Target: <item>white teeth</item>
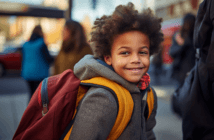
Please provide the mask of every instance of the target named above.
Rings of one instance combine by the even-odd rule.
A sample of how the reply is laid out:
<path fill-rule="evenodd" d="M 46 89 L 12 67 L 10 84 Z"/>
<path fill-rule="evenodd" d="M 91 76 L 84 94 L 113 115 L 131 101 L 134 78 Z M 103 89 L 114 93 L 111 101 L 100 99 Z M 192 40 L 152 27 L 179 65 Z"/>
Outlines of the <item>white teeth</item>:
<path fill-rule="evenodd" d="M 130 69 L 133 70 L 141 70 L 139 69 Z"/>

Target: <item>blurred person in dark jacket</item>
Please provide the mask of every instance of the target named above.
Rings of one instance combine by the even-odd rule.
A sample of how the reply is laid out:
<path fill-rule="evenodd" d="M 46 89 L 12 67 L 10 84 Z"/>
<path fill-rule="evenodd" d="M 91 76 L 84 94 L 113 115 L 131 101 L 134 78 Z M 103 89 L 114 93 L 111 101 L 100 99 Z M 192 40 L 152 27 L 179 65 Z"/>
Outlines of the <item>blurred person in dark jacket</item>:
<path fill-rule="evenodd" d="M 187 13 L 183 18 L 183 23 L 181 29 L 173 35 L 172 44 L 169 54 L 173 59 L 171 75 L 171 77 L 177 81 L 178 85 L 178 87 L 182 86 L 185 78 L 188 72 L 192 69 L 195 64 L 195 51 L 193 45 L 193 36 L 195 20 L 195 16 L 193 14 Z"/>
<path fill-rule="evenodd" d="M 160 50 L 157 54 L 154 54 L 154 56 L 151 63 L 153 63 L 151 64 L 155 66 L 154 67 L 153 73 L 156 79 L 155 82 L 160 83 L 161 83 L 160 80 L 161 82 L 161 77 L 160 76 L 164 74 L 163 65 L 163 54 L 162 56 L 163 52 L 162 46 Z"/>
<path fill-rule="evenodd" d="M 33 94 L 41 81 L 45 78 L 49 76 L 49 67 L 50 65 L 53 61 L 53 57 L 51 57 L 48 50 L 46 45 L 44 41 L 42 28 L 41 27 L 40 25 L 37 25 L 33 30 L 32 34 L 28 42 L 24 43 L 23 47 L 22 48 L 22 70 L 21 74 L 24 79 L 28 82 L 30 89 L 30 99 Z"/>
<path fill-rule="evenodd" d="M 191 90 L 190 94 L 188 95 L 183 103 L 182 121 L 183 137 L 184 140 L 214 140 L 214 108 L 213 110 L 214 104 L 214 21 L 214 0 L 205 0 L 200 4 L 196 19 L 194 34 L 194 47 L 199 50 L 199 59 L 197 62 L 197 70 L 194 74 L 193 82 Z"/>
<path fill-rule="evenodd" d="M 67 20 L 64 27 L 63 32 L 63 41 L 61 49 L 55 61 L 54 68 L 54 75 L 59 74 L 68 69 L 72 69 L 73 70 L 74 65 L 84 56 L 87 54 L 92 54 L 92 52 L 88 43 L 86 39 L 86 34 L 85 36 L 84 30 L 80 23 L 77 22 L 72 20 Z"/>

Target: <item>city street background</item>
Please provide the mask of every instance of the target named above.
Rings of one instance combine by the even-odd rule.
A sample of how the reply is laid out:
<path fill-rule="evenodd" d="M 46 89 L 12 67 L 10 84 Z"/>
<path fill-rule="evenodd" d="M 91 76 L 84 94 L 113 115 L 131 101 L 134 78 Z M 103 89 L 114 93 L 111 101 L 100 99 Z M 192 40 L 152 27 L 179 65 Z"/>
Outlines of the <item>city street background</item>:
<path fill-rule="evenodd" d="M 28 87 L 25 81 L 17 74 L 8 74 L 0 79 L 0 115 L 0 140 L 11 140 L 15 132 L 23 113 L 27 106 L 29 97 L 28 92 Z M 173 113 L 171 109 L 171 104 L 170 102 L 171 96 L 175 88 L 175 82 L 171 80 L 166 76 L 162 74 L 159 78 L 154 76 L 152 73 L 153 67 L 151 66 L 150 68 L 151 84 L 155 89 L 158 96 L 158 107 L 156 119 L 157 123 L 154 129 L 155 134 L 158 140 L 182 140 L 181 120 L 178 116 Z"/>
<path fill-rule="evenodd" d="M 37 25 L 41 25 L 43 29 L 45 42 L 51 55 L 56 57 L 62 46 L 62 33 L 66 19 L 71 19 L 80 22 L 83 27 L 88 41 L 90 38 L 90 34 L 92 30 L 92 26 L 96 18 L 100 18 L 102 16 L 111 14 L 119 4 L 125 5 L 129 2 L 133 3 L 139 12 L 148 7 L 152 9 L 156 16 L 162 18 L 163 20 L 161 27 L 164 35 L 162 54 L 162 62 L 164 65 L 164 71 L 157 76 L 153 75 L 155 69 L 152 64 L 149 71 L 151 78 L 151 85 L 156 91 L 158 98 L 158 107 L 156 119 L 157 121 L 154 131 L 158 140 L 182 140 L 182 123 L 180 118 L 172 112 L 171 105 L 171 96 L 175 89 L 176 85 L 175 81 L 169 78 L 170 64 L 172 64 L 173 60 L 169 54 L 169 51 L 172 44 L 172 38 L 175 32 L 179 31 L 182 25 L 183 16 L 188 13 L 196 15 L 200 4 L 204 0 L 123 0 L 110 0 L 106 1 L 92 0 L 38 0 L 34 1 L 30 0 L 0 0 L 0 52 L 3 60 L 14 68 L 7 68 L 10 69 L 21 70 L 21 54 L 17 54 L 17 52 L 7 52 L 6 50 L 20 49 L 23 43 L 29 40 L 33 29 Z M 23 113 L 27 106 L 29 99 L 29 89 L 26 82 L 20 77 L 20 73 L 12 72 L 0 77 L 0 140 L 11 140 L 17 128 Z M 0 66 L 0 76 L 4 73 L 3 64 L 1 61 Z M 18 68 L 13 66 L 19 64 Z"/>

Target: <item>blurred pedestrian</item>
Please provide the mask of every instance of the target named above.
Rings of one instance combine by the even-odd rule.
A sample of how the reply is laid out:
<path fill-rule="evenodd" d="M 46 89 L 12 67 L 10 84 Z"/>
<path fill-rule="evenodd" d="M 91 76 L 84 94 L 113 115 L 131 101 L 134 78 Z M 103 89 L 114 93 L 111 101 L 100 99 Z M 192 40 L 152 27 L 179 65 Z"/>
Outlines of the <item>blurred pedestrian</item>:
<path fill-rule="evenodd" d="M 182 26 L 180 30 L 174 34 L 172 41 L 172 45 L 169 53 L 170 55 L 173 59 L 171 75 L 171 77 L 177 81 L 178 87 L 182 86 L 185 78 L 188 72 L 192 69 L 195 64 L 195 51 L 193 45 L 193 35 L 195 20 L 195 15 L 188 13 L 183 17 L 183 21 Z"/>
<path fill-rule="evenodd" d="M 34 29 L 28 42 L 24 43 L 22 49 L 22 70 L 21 74 L 24 79 L 28 82 L 30 89 L 30 99 L 31 97 L 41 81 L 45 78 L 49 76 L 49 66 L 53 61 L 54 59 L 50 55 L 46 45 L 44 41 L 43 33 L 42 29 L 40 25 L 36 25 Z"/>
<path fill-rule="evenodd" d="M 180 90 L 182 87 L 184 83 L 185 78 L 186 78 L 189 71 L 194 67 L 195 63 L 195 50 L 193 44 L 193 36 L 195 20 L 195 15 L 188 13 L 183 17 L 183 21 L 182 26 L 180 30 L 174 34 L 173 39 L 172 45 L 169 53 L 173 60 L 171 72 L 171 78 L 173 78 L 176 82 L 177 85 L 175 90 L 173 94 L 171 99 L 172 99 L 171 103 L 173 112 L 177 114 L 181 117 L 180 103 L 178 102 L 178 98 Z"/>
<path fill-rule="evenodd" d="M 205 0 L 200 4 L 196 19 L 194 34 L 194 47 L 198 50 L 197 57 L 196 66 L 190 92 L 188 96 L 185 96 L 185 100 L 181 103 L 183 104 L 182 111 L 182 120 L 183 136 L 183 140 L 214 140 L 214 93 L 214 41 L 214 0 Z"/>
<path fill-rule="evenodd" d="M 86 34 L 85 36 L 84 30 L 80 23 L 77 22 L 72 20 L 67 20 L 69 21 L 66 21 L 63 31 L 63 41 L 61 49 L 57 57 L 56 58 L 54 66 L 54 75 L 59 74 L 68 69 L 72 69 L 72 71 L 74 66 L 84 55 L 88 54 L 92 54 L 92 52 L 88 43 L 86 39 Z"/>
<path fill-rule="evenodd" d="M 164 49 L 162 49 L 156 54 L 155 54 L 152 60 L 152 62 L 151 62 L 154 67 L 154 68 L 153 72 L 156 80 L 155 81 L 156 83 L 160 83 L 161 79 L 161 75 L 165 74 L 162 72 L 164 72 L 163 69 L 163 59 L 162 50 Z"/>

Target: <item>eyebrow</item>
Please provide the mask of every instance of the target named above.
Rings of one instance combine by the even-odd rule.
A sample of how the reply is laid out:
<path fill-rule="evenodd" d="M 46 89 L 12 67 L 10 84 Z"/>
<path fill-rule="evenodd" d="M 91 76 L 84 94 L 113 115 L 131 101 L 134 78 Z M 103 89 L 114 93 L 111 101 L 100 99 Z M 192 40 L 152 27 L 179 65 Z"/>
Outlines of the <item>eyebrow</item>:
<path fill-rule="evenodd" d="M 118 49 L 119 50 L 125 48 L 123 49 L 127 49 L 132 48 L 127 46 L 123 46 Z M 148 48 L 146 49 L 150 49 L 146 46 L 142 46 L 144 47 L 141 47 L 141 49 Z"/>

